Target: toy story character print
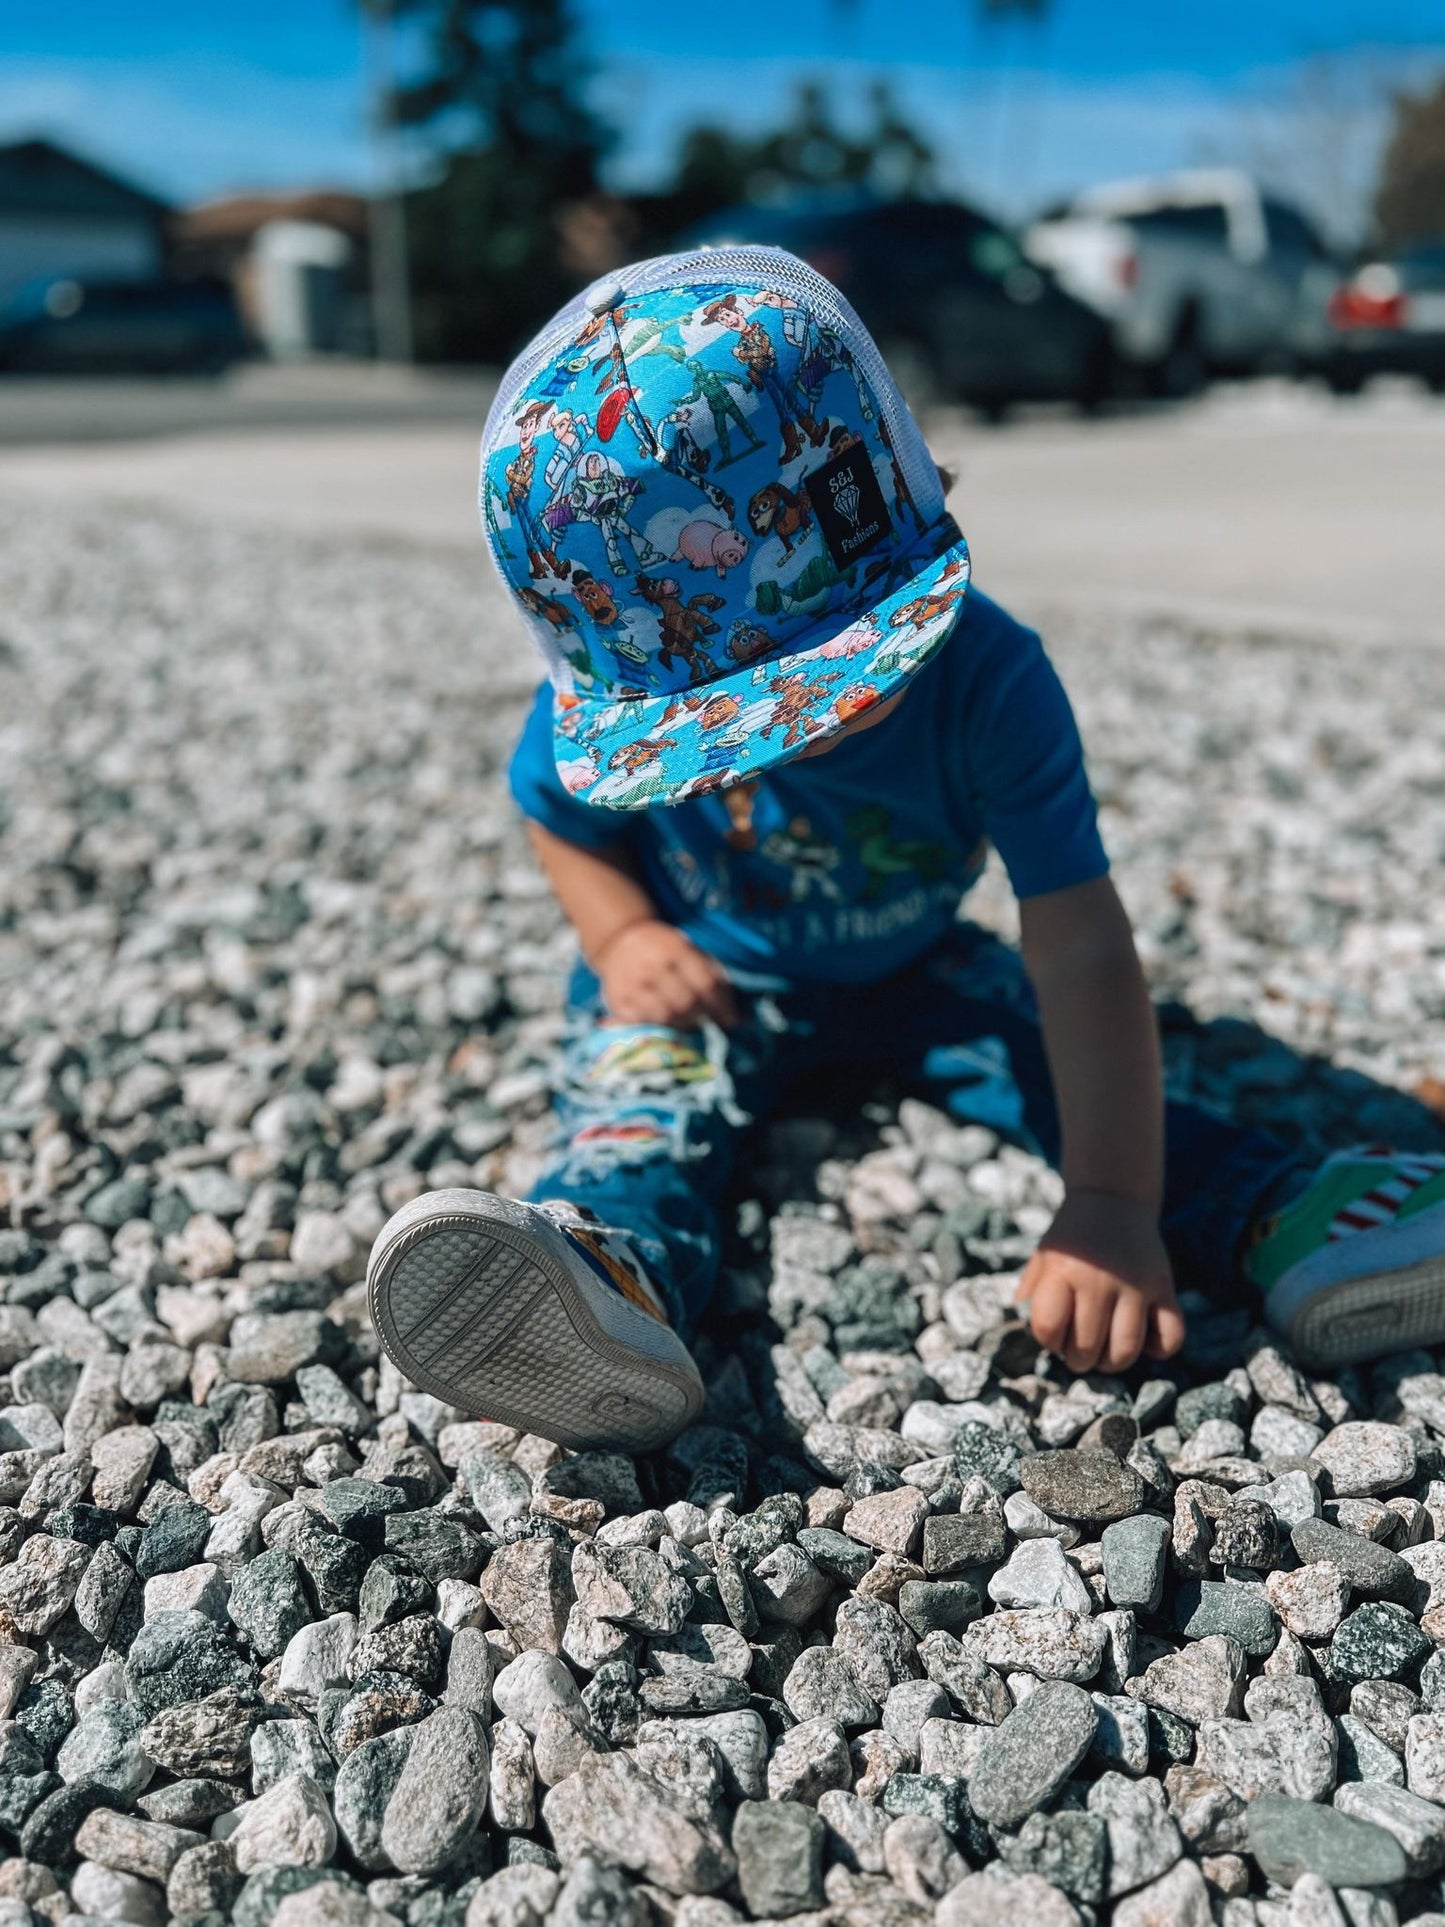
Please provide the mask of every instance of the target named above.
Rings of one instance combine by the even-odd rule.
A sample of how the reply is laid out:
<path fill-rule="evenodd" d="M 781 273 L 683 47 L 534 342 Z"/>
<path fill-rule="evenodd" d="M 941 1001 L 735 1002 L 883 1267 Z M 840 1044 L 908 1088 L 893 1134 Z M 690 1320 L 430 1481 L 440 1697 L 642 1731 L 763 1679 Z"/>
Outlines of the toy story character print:
<path fill-rule="evenodd" d="M 738 617 L 732 625 L 725 651 L 734 663 L 745 665 L 776 651 L 778 645 L 767 631 L 745 617 Z"/>
<path fill-rule="evenodd" d="M 767 395 L 777 414 L 782 438 L 781 459 L 785 465 L 796 460 L 804 452 L 801 431 L 816 448 L 826 439 L 826 429 L 817 422 L 806 399 L 797 395 L 780 374 L 777 350 L 764 322 L 755 313 L 750 318 L 744 310 L 741 295 L 731 291 L 702 310 L 705 321 L 736 332 L 739 338 L 731 353 L 745 367 L 751 388 Z M 785 305 L 781 296 L 768 301 L 764 293 L 755 296 L 755 307 Z"/>
<path fill-rule="evenodd" d="M 806 741 L 806 737 L 816 733 L 823 726 L 809 710 L 825 700 L 830 686 L 840 680 L 840 672 L 831 672 L 810 680 L 805 673 L 800 672 L 785 676 L 774 676 L 766 686 L 778 699 L 757 733 L 766 740 L 776 728 L 783 728 L 783 747 L 791 748 Z"/>
<path fill-rule="evenodd" d="M 715 675 L 718 667 L 703 646 L 703 639 L 717 633 L 719 626 L 710 613 L 725 606 L 724 599 L 710 592 L 697 593 L 684 600 L 677 578 L 638 574 L 634 585 L 642 599 L 658 612 L 661 647 L 657 659 L 659 666 L 670 671 L 677 657 L 686 663 L 694 681 Z"/>
<path fill-rule="evenodd" d="M 681 404 L 661 420 L 658 431 L 659 458 L 665 466 L 697 488 L 713 508 L 721 512 L 731 523 L 735 510 L 735 499 L 707 477 L 712 451 L 700 442 L 694 430 L 694 406 Z"/>
<path fill-rule="evenodd" d="M 504 469 L 506 506 L 521 534 L 530 574 L 536 580 L 548 575 L 565 579 L 569 565 L 558 555 L 549 530 L 532 508 L 531 497 L 537 459 L 537 437 L 551 407 L 550 403 L 535 401 L 528 404 L 516 418 L 519 440 L 518 451 Z"/>
<path fill-rule="evenodd" d="M 799 815 L 791 819 L 785 830 L 774 830 L 762 839 L 760 853 L 764 859 L 786 871 L 789 879 L 788 898 L 792 903 L 802 903 L 815 893 L 834 899 L 841 899 L 842 891 L 832 874 L 842 862 L 842 854 L 836 846 L 814 833 L 808 817 Z"/>
<path fill-rule="evenodd" d="M 873 901 L 901 877 L 920 880 L 928 884 L 944 881 L 957 858 L 951 847 L 930 839 L 895 836 L 891 814 L 883 804 L 869 804 L 849 814 L 845 827 L 867 876 L 861 900 Z"/>
<path fill-rule="evenodd" d="M 589 618 L 601 628 L 610 629 L 619 621 L 619 609 L 611 588 L 597 579 L 589 570 L 574 568 L 570 582 L 571 591 Z"/>
<path fill-rule="evenodd" d="M 630 776 L 636 775 L 661 761 L 665 752 L 678 748 L 673 738 L 662 737 L 620 746 L 608 757 L 608 770 L 615 772 L 621 771 Z"/>
<path fill-rule="evenodd" d="M 675 405 L 673 413 L 702 404 L 708 410 L 719 455 L 718 467 L 725 467 L 764 446 L 762 439 L 755 432 L 733 391 L 748 392 L 745 380 L 711 366 L 700 358 L 693 357 L 685 365 L 693 386 Z M 730 424 L 740 432 L 746 445 L 733 453 L 729 431 Z M 695 418 L 689 414 L 690 425 Z"/>
<path fill-rule="evenodd" d="M 847 660 L 877 647 L 883 638 L 883 632 L 876 613 L 870 611 L 823 644 L 818 652 L 821 658 L 831 660 Z"/>
<path fill-rule="evenodd" d="M 740 531 L 728 525 L 720 525 L 704 516 L 685 523 L 679 534 L 671 560 L 685 563 L 693 569 L 713 571 L 720 578 L 744 562 L 748 552 L 748 540 Z"/>
<path fill-rule="evenodd" d="M 748 525 L 759 538 L 776 535 L 781 541 L 785 557 L 792 557 L 795 544 L 812 525 L 813 513 L 809 495 L 802 489 L 792 490 L 779 481 L 772 481 L 760 488 L 748 502 Z"/>
<path fill-rule="evenodd" d="M 873 684 L 865 682 L 849 684 L 834 700 L 832 707 L 835 716 L 840 725 L 850 724 L 879 703 L 879 692 Z"/>
<path fill-rule="evenodd" d="M 631 502 L 642 493 L 642 484 L 627 476 L 615 458 L 591 449 L 578 460 L 567 499 L 576 520 L 594 526 L 601 535 L 612 573 L 620 577 L 666 560 L 641 531 L 633 527 L 628 516 Z"/>

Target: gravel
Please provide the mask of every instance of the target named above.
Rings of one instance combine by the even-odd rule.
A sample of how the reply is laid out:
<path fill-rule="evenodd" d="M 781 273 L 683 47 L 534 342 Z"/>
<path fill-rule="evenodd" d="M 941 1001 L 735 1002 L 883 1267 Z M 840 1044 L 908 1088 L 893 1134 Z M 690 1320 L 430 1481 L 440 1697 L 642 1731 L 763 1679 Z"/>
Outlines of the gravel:
<path fill-rule="evenodd" d="M 472 563 L 387 544 L 306 543 L 126 510 L 13 513 L 0 574 L 0 1915 L 22 1927 L 73 1916 L 340 1927 L 717 1927 L 740 1918 L 805 1920 L 808 1927 L 1197 1922 L 1229 1927 L 1385 1927 L 1445 1910 L 1445 1374 L 1425 1353 L 1313 1380 L 1238 1308 L 1195 1304 L 1181 1360 L 1079 1381 L 1037 1353 L 1011 1310 L 1014 1282 L 1060 1193 L 1040 1162 L 893 1090 L 827 1113 L 804 1093 L 743 1156 L 717 1307 L 697 1346 L 709 1404 L 694 1430 L 652 1460 L 563 1452 L 417 1392 L 379 1354 L 359 1280 L 386 1214 L 430 1186 L 524 1189 L 541 1154 L 569 949 L 498 780 L 534 673 Z M 1445 665 L 1139 621 L 1103 632 L 1064 617 L 1057 652 L 1080 706 L 1111 843 L 1163 1010 L 1170 1084 L 1318 1148 L 1373 1138 L 1442 1145 L 1440 815 L 1445 752 L 1416 726 L 1445 697 Z M 975 909 L 1007 933 L 1013 914 L 992 868 Z"/>

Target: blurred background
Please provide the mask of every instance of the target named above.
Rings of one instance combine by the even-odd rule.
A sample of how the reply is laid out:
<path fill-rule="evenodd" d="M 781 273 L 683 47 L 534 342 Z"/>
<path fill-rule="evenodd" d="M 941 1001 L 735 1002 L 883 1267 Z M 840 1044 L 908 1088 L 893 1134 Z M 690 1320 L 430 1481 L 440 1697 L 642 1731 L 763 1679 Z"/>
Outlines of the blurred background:
<path fill-rule="evenodd" d="M 241 9 L 159 0 L 138 11 L 78 0 L 61 15 L 19 5 L 0 36 L 0 481 L 72 486 L 82 448 L 203 436 L 248 437 L 222 481 L 197 448 L 94 454 L 83 477 L 283 511 L 454 536 L 472 516 L 460 476 L 496 370 L 571 290 L 628 259 L 689 242 L 753 237 L 790 246 L 841 285 L 872 328 L 948 459 L 961 462 L 1006 577 L 1035 564 L 1148 595 L 1211 555 L 1210 593 L 1276 610 L 1317 605 L 1367 623 L 1382 592 L 1393 620 L 1431 628 L 1441 602 L 1395 512 L 1423 504 L 1438 459 L 1445 373 L 1445 0 L 1223 0 L 1206 10 L 1126 0 L 802 0 L 767 10 L 679 8 L 658 0 L 255 0 Z M 1314 522 L 1364 470 L 1385 489 L 1376 568 L 1344 575 L 1350 531 Z M 385 483 L 333 437 L 360 429 L 389 434 Z M 1088 505 L 1103 498 L 1130 549 L 1113 557 Z M 1138 539 L 1164 502 L 1185 519 Z M 1018 508 L 1032 510 L 1034 550 L 1020 550 Z"/>

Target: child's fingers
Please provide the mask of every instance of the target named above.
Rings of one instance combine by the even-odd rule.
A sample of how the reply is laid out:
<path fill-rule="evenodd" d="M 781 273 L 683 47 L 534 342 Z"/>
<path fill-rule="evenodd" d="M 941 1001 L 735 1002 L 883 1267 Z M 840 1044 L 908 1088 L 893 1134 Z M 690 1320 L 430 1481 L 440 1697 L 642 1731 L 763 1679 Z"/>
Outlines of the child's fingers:
<path fill-rule="evenodd" d="M 1160 1360 L 1170 1357 L 1182 1347 L 1186 1333 L 1185 1321 L 1181 1312 L 1173 1304 L 1151 1307 L 1149 1323 L 1149 1336 L 1144 1350 L 1150 1358 Z"/>
<path fill-rule="evenodd" d="M 1066 1362 L 1075 1373 L 1083 1373 L 1094 1369 L 1106 1344 L 1110 1329 L 1114 1299 L 1107 1291 L 1075 1289 L 1074 1308 L 1069 1341 L 1064 1354 Z"/>
<path fill-rule="evenodd" d="M 724 1029 L 731 1029 L 736 1025 L 739 1015 L 735 993 L 726 976 L 717 970 L 712 970 L 703 1006 L 707 1014 Z"/>
<path fill-rule="evenodd" d="M 1101 1358 L 1101 1365 L 1106 1371 L 1117 1372 L 1125 1370 L 1136 1361 L 1144 1347 L 1149 1325 L 1149 1305 L 1136 1291 L 1125 1291 L 1116 1301 L 1111 1321 L 1108 1341 Z"/>
<path fill-rule="evenodd" d="M 1030 1302 L 1030 1320 L 1034 1334 L 1040 1345 L 1055 1353 L 1060 1352 L 1069 1332 L 1073 1311 L 1073 1291 L 1062 1280 L 1045 1278 L 1034 1287 Z"/>

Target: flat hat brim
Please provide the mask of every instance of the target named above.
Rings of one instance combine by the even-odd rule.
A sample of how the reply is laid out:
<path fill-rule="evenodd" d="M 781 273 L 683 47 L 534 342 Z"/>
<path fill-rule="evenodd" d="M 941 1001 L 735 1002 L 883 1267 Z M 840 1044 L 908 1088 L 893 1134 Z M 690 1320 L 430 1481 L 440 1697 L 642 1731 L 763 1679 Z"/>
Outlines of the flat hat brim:
<path fill-rule="evenodd" d="M 750 780 L 839 734 L 862 715 L 900 691 L 943 646 L 960 618 L 970 577 L 968 546 L 960 535 L 903 582 L 842 628 L 823 627 L 804 646 L 761 656 L 687 690 L 629 699 L 569 692 L 554 699 L 554 755 L 562 782 L 570 794 L 602 808 L 636 809 L 721 791 Z"/>

